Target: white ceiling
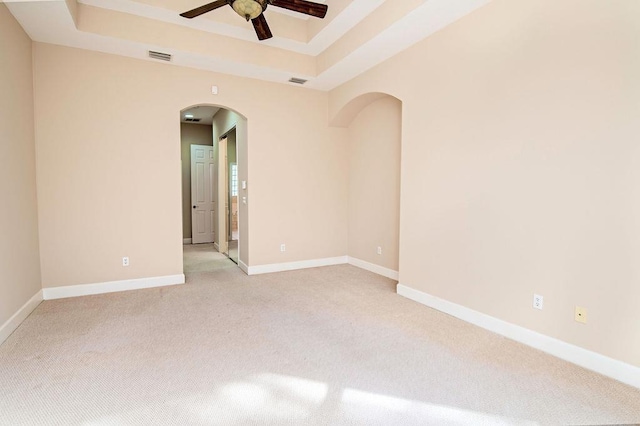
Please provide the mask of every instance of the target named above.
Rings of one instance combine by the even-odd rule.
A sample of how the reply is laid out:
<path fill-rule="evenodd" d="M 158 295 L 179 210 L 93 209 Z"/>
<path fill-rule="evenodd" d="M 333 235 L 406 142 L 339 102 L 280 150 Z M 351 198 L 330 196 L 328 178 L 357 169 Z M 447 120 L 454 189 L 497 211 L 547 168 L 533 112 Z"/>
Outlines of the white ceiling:
<path fill-rule="evenodd" d="M 106 21 L 116 11 L 119 15 L 146 19 L 166 26 L 167 32 L 180 28 L 208 33 L 249 44 L 247 49 L 273 49 L 313 58 L 323 54 L 342 41 L 359 40 L 345 55 L 333 55 L 338 58 L 325 70 L 309 75 L 296 72 L 295 68 L 287 69 L 287 60 L 277 68 L 262 63 L 221 56 L 214 51 L 210 53 L 195 52 L 187 46 L 147 43 L 133 36 L 129 37 L 123 28 L 117 37 L 99 34 L 83 27 L 83 14 L 78 15 L 78 27 L 67 4 L 76 0 L 52 0 L 44 1 L 22 0 L 0 0 L 4 2 L 31 38 L 35 41 L 91 50 L 148 60 L 147 51 L 152 50 L 173 54 L 172 64 L 270 81 L 285 83 L 293 76 L 310 80 L 304 87 L 322 90 L 330 90 L 389 58 L 471 12 L 487 4 L 492 0 L 415 0 L 416 7 L 360 41 L 352 29 L 365 21 L 369 15 L 375 16 L 376 9 L 399 0 L 352 0 L 339 14 L 328 19 L 325 26 L 309 42 L 278 36 L 276 25 L 272 24 L 273 38 L 262 42 L 257 41 L 252 25 L 233 21 L 222 22 L 202 17 L 190 20 L 179 17 L 179 13 L 189 9 L 184 1 L 195 7 L 209 0 L 79 0 L 78 8 L 89 8 L 96 13 L 103 13 Z M 281 23 L 289 19 L 295 26 L 301 15 L 284 11 L 279 18 Z M 331 10 L 332 4 L 341 0 L 325 0 Z M 318 18 L 309 18 L 306 23 Z M 219 9 L 206 15 L 215 14 Z"/>
<path fill-rule="evenodd" d="M 198 124 L 203 125 L 212 125 L 214 115 L 221 109 L 213 106 L 196 106 L 191 108 L 181 111 L 180 119 L 182 123 Z M 193 115 L 193 118 L 201 120 L 196 123 L 186 121 L 186 115 Z"/>

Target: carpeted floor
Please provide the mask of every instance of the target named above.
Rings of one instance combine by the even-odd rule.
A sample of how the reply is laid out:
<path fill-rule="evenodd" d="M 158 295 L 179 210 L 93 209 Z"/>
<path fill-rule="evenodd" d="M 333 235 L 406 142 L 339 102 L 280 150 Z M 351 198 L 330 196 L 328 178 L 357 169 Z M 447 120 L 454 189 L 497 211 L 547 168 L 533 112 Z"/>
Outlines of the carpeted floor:
<path fill-rule="evenodd" d="M 186 285 L 43 302 L 0 348 L 0 424 L 111 425 L 129 424 L 258 425 L 268 424 L 319 425 L 630 424 L 640 422 L 640 391 L 590 372 L 425 307 L 395 294 L 395 282 L 348 265 L 248 277 L 234 266 L 209 272 L 188 272 Z"/>

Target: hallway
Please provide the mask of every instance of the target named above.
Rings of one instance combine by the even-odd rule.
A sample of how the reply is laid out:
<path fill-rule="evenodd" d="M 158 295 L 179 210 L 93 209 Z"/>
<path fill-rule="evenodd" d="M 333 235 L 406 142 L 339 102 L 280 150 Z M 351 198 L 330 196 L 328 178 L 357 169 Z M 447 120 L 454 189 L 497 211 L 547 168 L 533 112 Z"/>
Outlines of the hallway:
<path fill-rule="evenodd" d="M 212 243 L 210 244 L 187 244 L 183 245 L 183 259 L 184 271 L 185 273 L 202 272 L 208 272 L 231 268 L 237 268 L 236 264 L 223 254 L 218 252 Z"/>

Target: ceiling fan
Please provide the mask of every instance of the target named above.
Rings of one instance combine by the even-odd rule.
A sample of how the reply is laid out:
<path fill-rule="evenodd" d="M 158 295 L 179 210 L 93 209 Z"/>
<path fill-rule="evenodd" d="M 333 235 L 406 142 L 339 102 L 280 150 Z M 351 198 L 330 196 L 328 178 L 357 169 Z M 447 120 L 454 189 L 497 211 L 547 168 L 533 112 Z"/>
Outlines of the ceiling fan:
<path fill-rule="evenodd" d="M 304 0 L 217 0 L 181 14 L 180 16 L 191 19 L 226 5 L 230 5 L 234 10 L 237 13 L 248 21 L 251 20 L 259 40 L 263 40 L 271 38 L 272 34 L 263 13 L 269 5 L 278 7 L 320 18 L 324 18 L 328 9 L 327 5 Z"/>

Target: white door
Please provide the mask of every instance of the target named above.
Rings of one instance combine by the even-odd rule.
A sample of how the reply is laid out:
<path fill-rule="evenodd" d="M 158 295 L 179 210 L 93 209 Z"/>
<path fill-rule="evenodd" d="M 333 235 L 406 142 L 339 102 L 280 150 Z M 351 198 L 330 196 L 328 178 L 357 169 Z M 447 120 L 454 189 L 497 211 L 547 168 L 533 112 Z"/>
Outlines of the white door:
<path fill-rule="evenodd" d="M 215 167 L 213 146 L 191 145 L 191 191 L 192 213 L 192 244 L 207 243 L 214 243 L 214 238 L 215 199 L 214 198 Z"/>

